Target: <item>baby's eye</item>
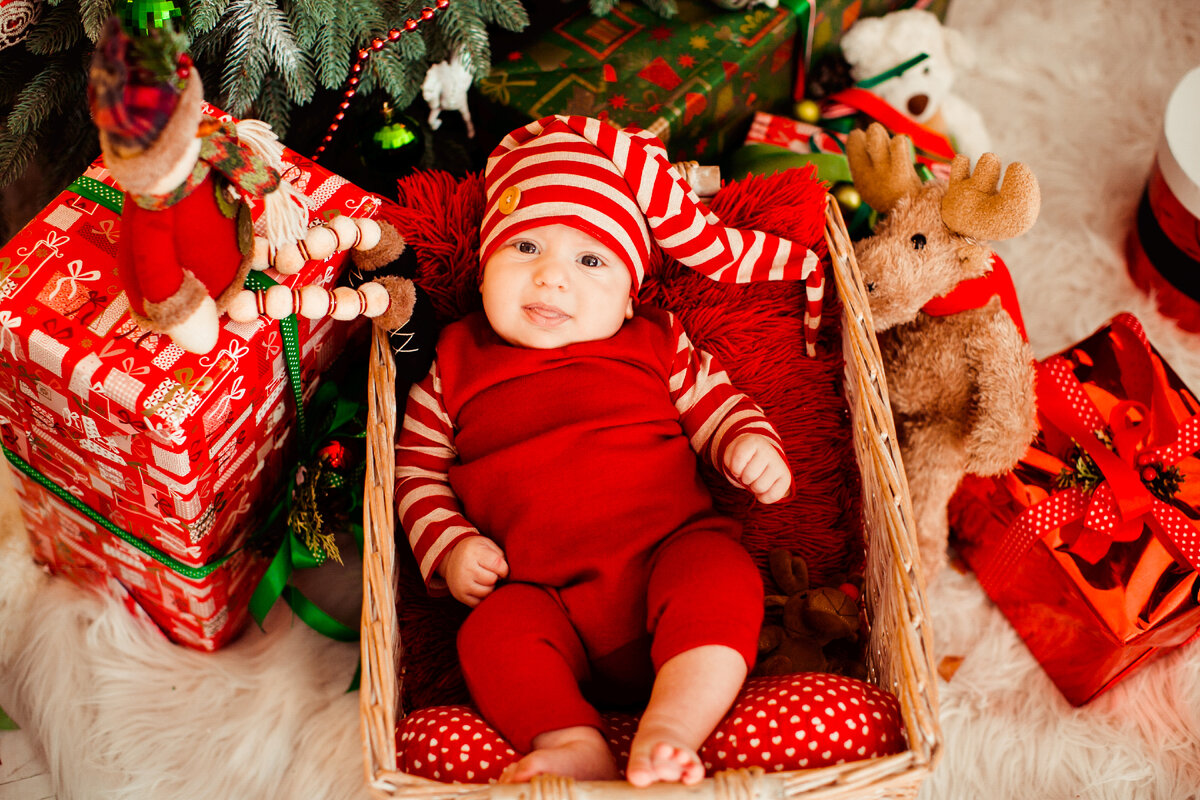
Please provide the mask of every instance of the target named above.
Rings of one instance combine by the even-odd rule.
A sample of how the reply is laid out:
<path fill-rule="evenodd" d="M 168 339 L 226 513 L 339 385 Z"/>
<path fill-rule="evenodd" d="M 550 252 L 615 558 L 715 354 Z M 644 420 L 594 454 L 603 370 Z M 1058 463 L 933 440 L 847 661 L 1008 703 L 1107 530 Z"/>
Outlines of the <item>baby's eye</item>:
<path fill-rule="evenodd" d="M 527 240 L 523 240 L 516 243 L 516 247 L 520 253 L 527 254 L 537 254 L 537 247 L 535 243 Z"/>
<path fill-rule="evenodd" d="M 590 254 L 586 254 L 580 257 L 580 263 L 587 267 L 600 267 L 604 265 L 604 263 L 600 257 Z"/>

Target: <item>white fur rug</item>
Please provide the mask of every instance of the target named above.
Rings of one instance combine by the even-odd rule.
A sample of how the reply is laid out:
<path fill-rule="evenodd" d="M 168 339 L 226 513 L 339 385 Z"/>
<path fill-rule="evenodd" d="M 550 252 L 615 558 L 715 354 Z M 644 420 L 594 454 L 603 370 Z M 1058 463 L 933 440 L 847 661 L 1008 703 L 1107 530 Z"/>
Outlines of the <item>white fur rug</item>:
<path fill-rule="evenodd" d="M 45 576 L 30 564 L 11 489 L 0 485 L 0 704 L 42 745 L 60 798 L 365 798 L 356 695 L 343 693 L 355 666 L 357 647 L 322 640 L 277 606 L 264 634 L 252 629 L 237 644 L 208 657 L 171 646 L 140 628 L 122 608 Z M 1185 71 L 1200 64 L 1200 17 L 1192 0 L 1078 0 L 953 0 L 949 21 L 978 45 L 979 68 L 961 78 L 960 89 L 980 107 L 1003 161 L 1026 160 L 1044 187 L 1042 219 L 1030 233 L 998 248 L 1014 274 L 1033 345 L 1039 357 L 1053 353 L 1089 334 L 1119 310 L 1134 311 L 1153 340 L 1193 389 L 1200 389 L 1200 336 L 1184 334 L 1160 317 L 1125 275 L 1121 246 L 1150 167 L 1166 97 Z M 971 576 L 948 573 L 929 597 L 939 654 L 966 657 L 950 682 L 940 685 L 944 757 L 922 792 L 922 798 L 1150 798 L 1168 800 L 1200 797 L 1200 645 L 1164 657 L 1081 710 L 1067 706 Z M 356 567 L 321 569 L 319 595 L 348 621 L 356 618 L 359 593 Z"/>

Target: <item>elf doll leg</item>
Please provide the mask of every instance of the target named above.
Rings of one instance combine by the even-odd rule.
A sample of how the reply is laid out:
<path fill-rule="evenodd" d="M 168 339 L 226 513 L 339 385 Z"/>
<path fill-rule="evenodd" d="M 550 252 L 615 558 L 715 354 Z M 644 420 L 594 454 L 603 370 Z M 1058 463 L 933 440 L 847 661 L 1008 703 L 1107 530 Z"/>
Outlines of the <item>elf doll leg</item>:
<path fill-rule="evenodd" d="M 531 752 L 534 738 L 546 732 L 576 727 L 602 728 L 599 713 L 584 698 L 578 685 L 589 677 L 587 657 L 579 637 L 556 599 L 546 590 L 530 584 L 513 583 L 496 589 L 468 616 L 458 635 L 458 652 L 466 683 L 479 712 L 521 753 Z"/>

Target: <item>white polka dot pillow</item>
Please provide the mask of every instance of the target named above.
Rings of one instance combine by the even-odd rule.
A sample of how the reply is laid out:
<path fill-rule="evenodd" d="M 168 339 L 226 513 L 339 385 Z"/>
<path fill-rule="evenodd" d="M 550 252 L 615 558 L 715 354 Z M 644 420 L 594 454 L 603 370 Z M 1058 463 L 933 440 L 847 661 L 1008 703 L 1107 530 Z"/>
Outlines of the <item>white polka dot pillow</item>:
<path fill-rule="evenodd" d="M 824 673 L 803 673 L 792 675 L 751 678 L 729 712 L 701 748 L 700 755 L 707 771 L 758 766 L 770 771 L 802 770 L 897 753 L 906 748 L 899 706 L 894 695 L 862 681 Z M 400 722 L 397 728 L 398 766 L 405 773 L 447 782 L 483 783 L 496 780 L 505 767 L 519 758 L 510 745 L 471 708 L 464 706 L 439 706 L 415 711 Z M 628 714 L 605 714 L 606 735 L 618 765 L 623 769 L 638 719 Z"/>

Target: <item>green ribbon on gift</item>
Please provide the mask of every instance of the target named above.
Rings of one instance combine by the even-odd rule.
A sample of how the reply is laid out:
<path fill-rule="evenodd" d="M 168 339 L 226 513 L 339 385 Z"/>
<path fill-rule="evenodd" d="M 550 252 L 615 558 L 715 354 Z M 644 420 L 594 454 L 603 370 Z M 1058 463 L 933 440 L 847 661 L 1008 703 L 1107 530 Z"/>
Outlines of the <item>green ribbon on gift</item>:
<path fill-rule="evenodd" d="M 124 198 L 124 194 L 121 190 L 85 175 L 77 178 L 68 186 L 68 190 L 97 203 L 118 214 L 122 214 Z"/>
<path fill-rule="evenodd" d="M 295 570 L 321 566 L 327 557 L 323 551 L 315 552 L 306 545 L 295 528 L 289 525 L 284 539 L 250 600 L 249 606 L 252 615 L 260 627 L 277 599 L 282 598 L 308 626 L 330 638 L 343 642 L 355 641 L 359 638 L 358 630 L 342 624 L 315 605 L 293 586 L 288 583 Z M 273 508 L 264 527 L 277 523 L 281 517 L 287 519 L 292 507 L 296 473 L 302 465 L 311 460 L 318 448 L 328 438 L 343 432 L 359 411 L 360 404 L 343 397 L 333 382 L 321 385 L 312 401 L 313 417 L 324 421 L 315 436 L 302 438 L 303 450 L 282 498 Z M 351 530 L 361 550 L 361 526 L 352 525 Z"/>
<path fill-rule="evenodd" d="M 14 467 L 56 496 L 69 506 L 136 549 L 180 575 L 193 580 L 203 579 L 224 564 L 236 551 L 230 553 L 214 562 L 200 566 L 190 566 L 175 559 L 136 536 L 123 530 L 84 503 L 64 488 L 56 484 L 21 458 L 18 454 L 6 447 L 2 447 L 4 455 Z"/>
<path fill-rule="evenodd" d="M 300 349 L 298 339 L 298 323 L 294 313 L 278 321 L 282 340 L 286 367 L 295 403 L 298 430 L 301 442 L 308 442 L 309 438 L 303 400 L 302 375 L 300 364 Z M 261 271 L 251 271 L 246 277 L 244 285 L 246 289 L 263 290 L 279 284 Z"/>

